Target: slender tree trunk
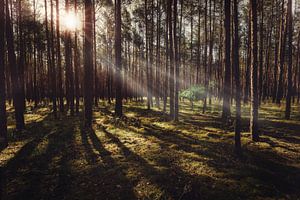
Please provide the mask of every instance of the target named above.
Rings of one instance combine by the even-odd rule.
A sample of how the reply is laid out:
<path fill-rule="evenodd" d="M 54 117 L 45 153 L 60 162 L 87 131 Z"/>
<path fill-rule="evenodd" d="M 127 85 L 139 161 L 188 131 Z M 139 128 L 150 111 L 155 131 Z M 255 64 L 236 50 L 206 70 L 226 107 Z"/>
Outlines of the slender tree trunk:
<path fill-rule="evenodd" d="M 79 112 L 80 96 L 79 76 L 80 60 L 80 56 L 78 46 L 78 42 L 77 29 L 75 30 L 74 47 L 74 56 L 75 62 L 74 60 L 75 76 L 75 94 L 76 98 L 75 107 L 75 111 L 78 115 Z M 77 0 L 75 0 L 75 16 L 77 16 Z"/>
<path fill-rule="evenodd" d="M 33 76 L 33 92 L 34 104 L 36 108 L 38 105 L 38 94 L 37 77 L 37 63 L 36 48 L 36 32 L 34 29 L 33 34 L 33 56 L 34 61 Z M 36 0 L 33 0 L 33 17 L 34 25 L 36 22 Z"/>
<path fill-rule="evenodd" d="M 296 87 L 297 91 L 296 89 L 297 93 L 297 103 L 299 103 L 300 99 L 300 32 L 299 30 L 298 37 L 297 53 L 297 63 L 296 61 L 297 69 L 297 80 L 295 80 L 296 83 L 294 84 L 298 85 Z"/>
<path fill-rule="evenodd" d="M 121 23 L 122 25 L 121 16 L 121 0 L 115 0 L 115 53 L 116 73 L 116 81 L 115 79 L 116 85 L 116 96 L 115 115 L 119 117 L 121 117 L 123 115 L 122 110 L 122 77 L 121 73 L 122 69 L 122 65 L 121 48 L 122 48 L 121 44 L 122 40 L 121 35 Z"/>
<path fill-rule="evenodd" d="M 255 0 L 251 0 L 250 3 L 251 8 L 250 8 L 252 13 L 251 16 L 251 27 L 252 25 L 251 40 L 252 59 L 251 70 L 251 103 L 250 124 L 250 133 L 252 134 L 252 138 L 254 141 L 258 141 L 259 137 L 258 130 L 258 100 L 257 73 L 257 67 L 258 63 L 257 62 L 257 57 L 258 53 L 257 49 L 257 1 Z"/>
<path fill-rule="evenodd" d="M 94 52 L 94 103 L 96 107 L 98 106 L 98 102 L 99 94 L 98 95 L 99 89 L 98 73 L 97 58 L 97 51 L 96 28 L 96 4 L 95 0 L 93 0 L 93 36 L 94 44 L 93 48 Z"/>
<path fill-rule="evenodd" d="M 283 11 L 282 18 L 282 23 L 280 32 L 281 34 L 279 48 L 279 61 L 278 70 L 279 74 L 277 82 L 278 82 L 277 86 L 276 95 L 276 103 L 279 105 L 283 96 L 283 81 L 284 65 L 285 61 L 286 39 L 287 28 L 284 24 L 284 7 L 285 1 L 283 1 L 282 4 L 282 13 Z M 286 18 L 285 20 L 287 20 Z"/>
<path fill-rule="evenodd" d="M 165 57 L 165 64 L 166 62 L 165 69 L 164 86 L 164 94 L 163 101 L 164 99 L 163 111 L 166 112 L 167 102 L 168 92 L 167 87 L 168 89 L 168 77 L 167 79 L 169 72 L 168 73 L 169 69 L 168 68 L 169 64 L 169 47 L 168 32 L 169 30 L 168 25 L 169 17 L 168 12 L 166 16 L 165 27 L 165 44 L 166 48 Z M 167 8 L 167 4 L 165 4 L 166 6 L 166 10 Z"/>
<path fill-rule="evenodd" d="M 293 47 L 292 43 L 293 37 L 293 25 L 292 6 L 292 0 L 288 0 L 287 19 L 288 40 L 288 81 L 287 91 L 286 104 L 285 117 L 286 119 L 290 119 L 291 107 L 292 86 L 292 63 L 293 65 L 292 58 L 293 58 L 292 51 Z"/>
<path fill-rule="evenodd" d="M 173 0 L 174 4 L 174 17 L 173 21 L 174 25 L 174 46 L 175 68 L 175 77 L 174 75 L 175 83 L 175 90 L 174 99 L 175 97 L 174 104 L 174 120 L 177 121 L 178 121 L 179 115 L 179 58 L 178 45 L 181 45 L 179 44 L 178 43 L 178 37 L 177 28 L 178 30 L 177 21 L 177 0 Z"/>
<path fill-rule="evenodd" d="M 23 6 L 22 1 L 18 1 L 18 41 L 18 47 L 19 53 L 17 59 L 18 57 L 18 73 L 20 84 L 20 95 L 19 99 L 20 103 L 20 107 L 22 104 L 22 108 L 24 114 L 24 112 L 26 107 L 25 94 L 25 85 L 24 76 L 26 61 L 26 52 L 25 41 L 24 26 L 22 6 Z"/>
<path fill-rule="evenodd" d="M 157 0 L 157 35 L 157 40 L 156 63 L 156 68 L 155 83 L 156 87 L 155 96 L 156 105 L 159 109 L 160 105 L 160 100 L 159 102 L 160 93 L 160 88 L 159 90 L 160 84 L 160 80 L 159 73 L 161 61 L 160 58 L 160 47 L 161 29 L 160 31 L 161 25 L 161 10 L 160 12 L 161 6 L 161 0 Z"/>
<path fill-rule="evenodd" d="M 93 37 L 92 20 L 92 10 L 93 8 L 91 0 L 85 0 L 85 12 L 84 33 L 84 96 L 85 122 L 85 126 L 87 127 L 91 127 L 92 125 L 92 106 L 93 96 L 92 92 L 93 84 L 93 74 L 92 76 L 93 70 L 93 47 L 91 39 Z"/>
<path fill-rule="evenodd" d="M 6 94 L 5 89 L 6 91 L 5 76 L 5 52 L 4 47 L 5 41 L 4 37 L 5 25 L 4 4 L 4 0 L 0 0 L 0 139 L 3 139 L 3 145 L 6 146 L 8 145 L 7 136 L 7 125 L 6 106 Z"/>
<path fill-rule="evenodd" d="M 206 93 L 208 92 L 208 72 L 207 74 L 208 68 L 207 56 L 208 50 L 208 22 L 207 18 L 208 14 L 208 0 L 205 0 L 205 6 L 204 23 L 204 27 L 205 25 L 204 32 L 205 37 L 204 46 L 204 62 L 203 60 L 204 68 L 204 82 L 205 92 L 203 106 L 203 112 L 204 114 L 207 106 L 207 97 Z"/>
<path fill-rule="evenodd" d="M 66 73 L 66 89 L 67 103 L 70 110 L 70 113 L 72 117 L 74 114 L 74 78 L 73 74 L 72 55 L 72 45 L 71 34 L 70 30 L 66 30 L 65 33 L 65 41 L 66 39 L 65 46 L 65 55 Z M 68 14 L 69 10 L 69 0 L 66 0 L 65 5 L 66 11 Z"/>
<path fill-rule="evenodd" d="M 231 67 L 230 54 L 231 50 L 230 43 L 230 38 L 231 16 L 231 0 L 226 0 L 224 1 L 225 17 L 224 25 L 225 31 L 225 75 L 224 84 L 223 105 L 222 118 L 225 119 L 229 118 L 230 116 L 230 98 L 231 90 L 230 92 L 231 78 Z"/>
<path fill-rule="evenodd" d="M 174 55 L 174 50 L 173 35 L 173 31 L 172 18 L 173 20 L 172 11 L 172 0 L 168 0 L 167 5 L 168 3 L 168 7 L 167 11 L 169 16 L 169 22 L 168 20 L 169 28 L 169 42 L 170 46 L 169 51 L 170 62 L 169 77 L 169 89 L 170 95 L 169 93 L 170 99 L 170 116 L 173 120 L 174 118 L 174 112 L 175 114 L 174 105 L 174 68 L 175 64 Z M 175 19 L 175 16 L 174 17 Z"/>
<path fill-rule="evenodd" d="M 59 0 L 56 0 L 56 37 L 57 45 L 56 49 L 57 59 L 58 77 L 58 86 L 59 104 L 59 108 L 60 112 L 64 112 L 64 102 L 63 95 L 64 97 L 63 86 L 62 76 L 63 78 L 62 71 L 61 59 L 60 42 L 60 21 L 59 4 Z"/>
<path fill-rule="evenodd" d="M 13 100 L 15 109 L 16 129 L 21 130 L 25 128 L 24 115 L 23 103 L 22 98 L 21 83 L 19 77 L 18 69 L 15 52 L 14 41 L 13 31 L 9 8 L 8 0 L 6 0 L 6 39 L 7 45 L 8 57 L 10 68 L 10 70 L 12 85 Z"/>
<path fill-rule="evenodd" d="M 53 8 L 53 0 L 50 1 L 51 5 L 51 21 L 50 25 L 51 33 L 50 35 L 51 39 L 50 43 L 51 47 L 51 61 L 52 81 L 51 87 L 52 93 L 51 98 L 52 96 L 53 111 L 54 117 L 57 118 L 57 104 L 56 97 L 57 99 L 56 92 L 57 92 L 56 87 L 57 87 L 56 80 L 56 74 L 55 57 L 54 39 L 54 25 Z"/>
<path fill-rule="evenodd" d="M 51 65 L 52 67 L 51 60 L 51 53 L 50 38 L 49 34 L 48 17 L 48 11 L 47 0 L 44 0 L 45 18 L 45 24 L 46 38 L 46 42 L 47 60 L 47 78 L 48 82 L 47 87 L 47 97 L 51 99 L 52 94 L 51 85 L 52 81 L 51 76 Z"/>
<path fill-rule="evenodd" d="M 248 46 L 247 55 L 247 60 L 245 74 L 245 79 L 244 96 L 244 102 L 245 104 L 248 103 L 250 90 L 250 78 L 251 60 L 252 56 L 251 45 L 251 35 L 252 31 L 251 22 L 251 9 L 249 9 L 248 18 L 249 18 L 248 21 L 248 39 L 247 48 Z"/>
<path fill-rule="evenodd" d="M 236 93 L 235 91 L 236 99 L 236 111 L 235 130 L 235 147 L 238 154 L 241 150 L 241 138 L 240 134 L 241 130 L 241 104 L 240 89 L 241 91 L 240 82 L 240 75 L 239 56 L 239 25 L 238 14 L 239 16 L 238 9 L 238 0 L 234 0 L 234 48 L 233 63 L 235 71 L 235 79 Z"/>
<path fill-rule="evenodd" d="M 260 10 L 261 15 L 260 18 L 261 19 L 260 24 L 260 39 L 259 51 L 260 49 L 259 58 L 259 83 L 258 87 L 259 91 L 258 97 L 259 95 L 259 104 L 261 103 L 263 88 L 263 59 L 264 41 L 264 32 L 263 28 L 264 18 L 264 0 L 260 0 L 259 4 L 260 3 L 261 4 L 260 7 L 261 7 Z"/>

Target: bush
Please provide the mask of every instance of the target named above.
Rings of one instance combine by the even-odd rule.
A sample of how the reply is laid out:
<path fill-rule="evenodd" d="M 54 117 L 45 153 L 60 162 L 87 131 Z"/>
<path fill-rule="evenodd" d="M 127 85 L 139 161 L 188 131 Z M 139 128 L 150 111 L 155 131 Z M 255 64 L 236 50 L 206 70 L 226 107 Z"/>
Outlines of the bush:
<path fill-rule="evenodd" d="M 201 86 L 193 86 L 185 90 L 180 92 L 180 98 L 187 99 L 192 102 L 195 101 L 203 100 L 205 98 L 206 94 L 206 92 L 205 87 Z"/>

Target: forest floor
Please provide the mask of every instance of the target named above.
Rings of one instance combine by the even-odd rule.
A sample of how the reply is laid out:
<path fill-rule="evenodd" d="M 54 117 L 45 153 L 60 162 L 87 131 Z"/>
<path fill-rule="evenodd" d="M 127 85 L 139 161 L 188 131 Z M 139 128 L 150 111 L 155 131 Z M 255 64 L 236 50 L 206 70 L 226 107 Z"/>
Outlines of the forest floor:
<path fill-rule="evenodd" d="M 75 117 L 60 115 L 58 120 L 54 119 L 48 108 L 40 108 L 26 112 L 27 129 L 21 133 L 14 133 L 12 109 L 9 110 L 9 147 L 0 151 L 0 156 L 2 199 L 9 199 L 187 199 L 300 199 L 300 107 L 293 106 L 292 120 L 283 120 L 284 108 L 271 104 L 261 104 L 259 125 L 261 132 L 261 141 L 256 143 L 252 142 L 248 127 L 249 121 L 245 116 L 249 116 L 249 107 L 243 107 L 243 126 L 242 139 L 243 157 L 237 157 L 234 152 L 234 139 L 233 126 L 223 126 L 220 116 L 221 107 L 216 101 L 205 115 L 201 114 L 200 104 L 196 104 L 194 111 L 190 110 L 188 103 L 181 103 L 180 122 L 176 123 L 170 121 L 166 115 L 157 109 L 149 111 L 141 104 L 127 103 L 124 108 L 126 117 L 117 120 L 113 116 L 113 107 L 101 104 L 94 112 L 94 125 L 93 130 L 85 130 L 82 126 L 82 113 Z"/>

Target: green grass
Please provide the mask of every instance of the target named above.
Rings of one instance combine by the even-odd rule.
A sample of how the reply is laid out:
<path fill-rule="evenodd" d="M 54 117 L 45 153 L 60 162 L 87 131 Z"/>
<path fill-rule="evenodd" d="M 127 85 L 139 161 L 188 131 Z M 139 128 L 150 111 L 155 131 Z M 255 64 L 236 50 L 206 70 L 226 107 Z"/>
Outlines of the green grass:
<path fill-rule="evenodd" d="M 192 111 L 188 102 L 181 103 L 180 121 L 176 123 L 170 121 L 168 116 L 156 108 L 148 112 L 143 104 L 133 103 L 127 103 L 124 109 L 127 116 L 117 120 L 112 115 L 113 107 L 108 105 L 104 107 L 102 102 L 99 108 L 95 109 L 93 130 L 85 130 L 82 126 L 82 116 L 71 117 L 66 115 L 60 115 L 60 120 L 54 120 L 48 108 L 40 108 L 26 114 L 27 130 L 21 133 L 13 133 L 12 109 L 9 114 L 9 132 L 10 146 L 0 152 L 1 180 L 4 189 L 2 197 L 6 199 L 184 199 L 299 199 L 300 191 L 300 126 L 299 107 L 293 106 L 292 120 L 283 120 L 284 108 L 269 103 L 261 105 L 259 122 L 261 135 L 261 142 L 253 143 L 249 134 L 248 121 L 249 107 L 243 107 L 242 139 L 243 157 L 236 157 L 234 153 L 234 134 L 232 125 L 224 126 L 220 118 L 221 105 L 218 101 L 209 106 L 207 114 L 201 114 L 201 104 L 196 103 Z"/>

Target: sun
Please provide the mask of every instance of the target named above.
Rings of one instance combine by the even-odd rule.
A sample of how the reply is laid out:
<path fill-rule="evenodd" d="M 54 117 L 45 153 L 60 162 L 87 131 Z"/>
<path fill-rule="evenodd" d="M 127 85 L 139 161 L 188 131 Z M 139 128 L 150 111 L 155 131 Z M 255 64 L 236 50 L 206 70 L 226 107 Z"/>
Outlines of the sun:
<path fill-rule="evenodd" d="M 80 26 L 80 19 L 76 16 L 74 12 L 69 12 L 67 13 L 63 13 L 62 16 L 61 20 L 63 28 L 67 29 L 68 30 L 74 30 L 79 28 Z"/>

